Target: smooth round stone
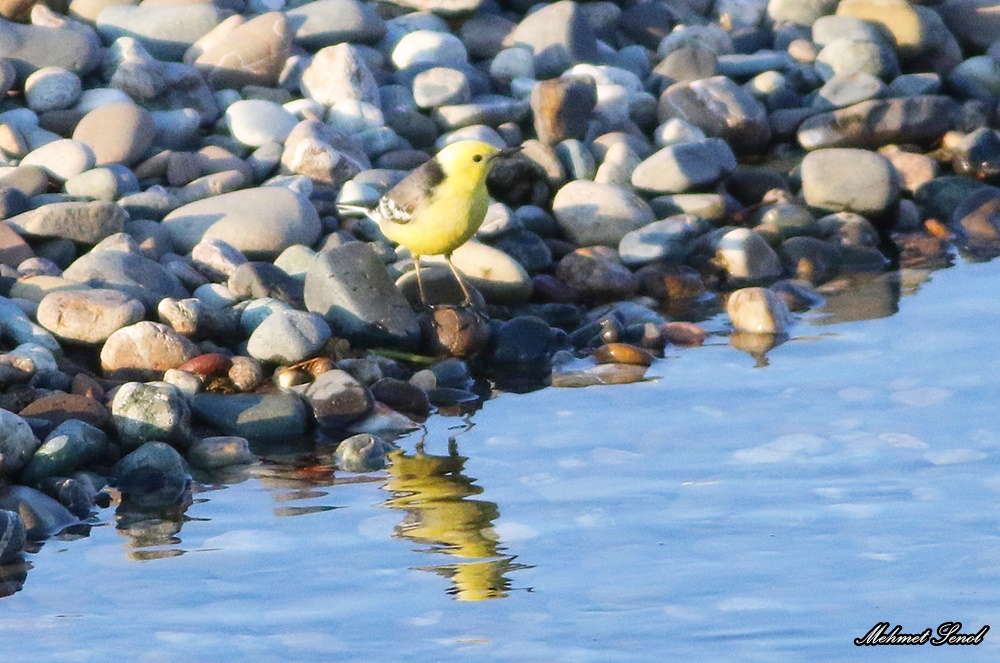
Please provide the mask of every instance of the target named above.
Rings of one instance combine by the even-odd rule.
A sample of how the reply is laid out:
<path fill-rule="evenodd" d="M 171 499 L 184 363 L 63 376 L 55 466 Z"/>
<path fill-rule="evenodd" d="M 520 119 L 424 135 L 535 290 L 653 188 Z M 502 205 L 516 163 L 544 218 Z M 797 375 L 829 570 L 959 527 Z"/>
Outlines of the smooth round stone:
<path fill-rule="evenodd" d="M 819 19 L 834 12 L 840 0 L 770 0 L 767 5 L 767 14 L 775 23 L 788 22 L 804 26 L 811 26 Z"/>
<path fill-rule="evenodd" d="M 27 465 L 39 445 L 27 421 L 23 418 L 5 409 L 0 409 L 0 477 L 7 478 L 12 478 Z"/>
<path fill-rule="evenodd" d="M 210 3 L 195 3 L 197 4 L 127 5 L 109 6 L 98 15 L 96 23 L 97 32 L 106 43 L 110 43 L 121 37 L 133 37 L 143 45 L 153 57 L 165 61 L 180 62 L 188 49 L 198 40 L 218 25 L 228 15 L 228 11 Z"/>
<path fill-rule="evenodd" d="M 166 369 L 176 368 L 199 354 L 195 345 L 166 325 L 148 321 L 142 321 L 134 325 L 120 329 L 109 337 L 102 348 L 100 356 L 102 369 L 107 377 L 113 379 L 154 380 L 159 378 Z"/>
<path fill-rule="evenodd" d="M 597 168 L 595 160 L 588 147 L 581 141 L 574 139 L 568 139 L 561 142 L 554 147 L 554 151 L 567 174 L 569 180 L 594 180 Z M 608 158 L 605 154 L 604 162 L 608 163 Z M 606 183 L 619 184 L 618 182 L 604 182 Z"/>
<path fill-rule="evenodd" d="M 0 565 L 9 565 L 14 564 L 21 559 L 21 555 L 26 543 L 26 528 L 20 516 L 15 512 L 4 509 L 0 511 Z"/>
<path fill-rule="evenodd" d="M 891 36 L 898 54 L 904 58 L 912 58 L 924 51 L 934 42 L 941 38 L 931 33 L 932 27 L 939 27 L 924 20 L 921 13 L 907 0 L 842 0 L 837 6 L 836 12 L 837 16 L 849 16 L 870 22 L 881 28 Z"/>
<path fill-rule="evenodd" d="M 70 195 L 110 202 L 118 199 L 124 195 L 138 192 L 139 184 L 133 173 L 124 168 L 101 167 L 91 169 L 67 179 L 64 185 L 64 190 Z"/>
<path fill-rule="evenodd" d="M 809 210 L 796 202 L 780 202 L 765 208 L 766 210 L 760 217 L 759 223 L 755 230 L 765 236 L 783 240 L 795 236 L 808 235 L 812 236 L 819 234 L 819 228 L 816 220 Z"/>
<path fill-rule="evenodd" d="M 81 93 L 82 85 L 79 77 L 74 73 L 60 67 L 46 67 L 33 72 L 26 80 L 24 86 L 25 97 L 29 108 L 37 113 L 65 109 L 76 103 Z"/>
<path fill-rule="evenodd" d="M 957 174 L 988 181 L 1000 174 L 1000 138 L 994 130 L 983 127 L 963 137 L 953 149 L 952 166 Z"/>
<path fill-rule="evenodd" d="M 342 430 L 348 425 L 362 419 L 372 412 L 374 405 L 374 399 L 369 389 L 359 382 L 346 371 L 335 369 L 318 376 L 306 390 L 305 394 L 311 403 L 314 415 L 319 426 L 326 430 Z"/>
<path fill-rule="evenodd" d="M 263 298 L 271 298 L 297 308 L 302 308 L 303 281 L 294 279 L 270 262 L 258 261 L 241 264 L 234 270 L 227 283 L 229 290 L 238 297 L 258 299 Z"/>
<path fill-rule="evenodd" d="M 316 353 L 331 336 L 329 325 L 318 314 L 292 310 L 281 310 L 267 317 L 252 333 L 247 344 L 247 351 L 251 357 L 263 362 L 269 362 L 290 364 L 299 362 Z"/>
<path fill-rule="evenodd" d="M 503 50 L 496 54 L 490 63 L 489 72 L 492 79 L 502 84 L 507 84 L 516 79 L 535 79 L 534 56 L 530 49 L 518 47 L 511 47 Z"/>
<path fill-rule="evenodd" d="M 0 510 L 19 514 L 26 529 L 25 533 L 28 540 L 41 541 L 59 533 L 68 527 L 81 523 L 64 506 L 54 499 L 36 489 L 27 486 L 13 485 L 0 489 Z"/>
<path fill-rule="evenodd" d="M 860 147 L 877 148 L 887 144 L 927 144 L 937 140 L 952 127 L 958 108 L 956 102 L 945 96 L 924 95 L 914 97 L 866 101 L 846 108 L 820 114 L 807 119 L 800 125 L 797 135 L 798 142 L 804 149 L 811 150 L 830 147 Z"/>
<path fill-rule="evenodd" d="M 760 282 L 777 279 L 782 273 L 782 265 L 778 255 L 761 235 L 747 228 L 738 228 L 728 232 L 720 239 L 717 248 L 717 257 L 725 267 L 729 278 L 737 281 Z"/>
<path fill-rule="evenodd" d="M 784 300 L 771 290 L 758 287 L 735 290 L 727 299 L 726 308 L 734 327 L 740 331 L 762 334 L 781 334 L 785 332 L 792 321 L 790 312 Z"/>
<path fill-rule="evenodd" d="M 20 162 L 20 166 L 36 166 L 44 170 L 50 177 L 59 182 L 63 182 L 94 167 L 96 160 L 95 154 L 90 146 L 81 141 L 68 139 L 59 139 L 41 146 L 28 153 Z"/>
<path fill-rule="evenodd" d="M 562 187 L 557 193 L 552 204 L 553 213 L 560 227 L 569 239 L 579 246 L 617 246 L 625 234 L 653 222 L 656 218 L 647 203 L 629 190 L 612 185 L 583 181 L 573 181 Z"/>
<path fill-rule="evenodd" d="M 91 289 L 50 292 L 42 299 L 38 306 L 37 319 L 40 325 L 64 341 L 88 344 L 102 343 L 112 334 L 122 328 L 135 324 L 144 318 L 145 308 L 141 302 L 115 290 Z"/>
<path fill-rule="evenodd" d="M 90 88 L 83 91 L 73 109 L 85 114 L 101 106 L 110 105 L 120 103 L 134 103 L 131 97 L 126 93 L 121 90 L 114 88 Z"/>
<path fill-rule="evenodd" d="M 308 200 L 283 187 L 263 187 L 237 191 L 190 203 L 174 210 L 164 218 L 163 223 L 168 230 L 178 252 L 187 254 L 203 239 L 220 239 L 250 258 L 274 258 L 285 249 L 295 244 L 312 245 L 319 237 L 322 228 L 316 210 Z"/>
<path fill-rule="evenodd" d="M 54 427 L 71 420 L 79 420 L 98 428 L 103 428 L 107 426 L 109 419 L 107 409 L 100 403 L 94 399 L 83 395 L 57 391 L 37 399 L 19 412 L 20 416 L 33 420 L 42 420 L 48 422 Z"/>
<path fill-rule="evenodd" d="M 6 58 L 14 67 L 18 79 L 23 80 L 36 70 L 50 66 L 57 66 L 81 76 L 87 75 L 99 66 L 101 59 L 101 45 L 89 31 L 77 29 L 68 24 L 63 27 L 51 27 L 44 25 L 23 25 L 4 21 L 0 26 L 0 58 Z"/>
<path fill-rule="evenodd" d="M 112 468 L 112 475 L 118 488 L 134 507 L 153 510 L 179 504 L 188 490 L 190 480 L 184 460 L 176 449 L 164 442 L 148 442 L 124 457 Z"/>
<path fill-rule="evenodd" d="M 97 201 L 93 202 L 71 202 L 53 203 L 39 207 L 6 220 L 7 225 L 22 234 L 31 236 L 69 239 L 79 243 L 93 245 L 117 233 L 123 232 L 128 214 L 123 208 L 114 203 Z"/>
<path fill-rule="evenodd" d="M 363 433 L 346 438 L 339 443 L 335 452 L 335 461 L 338 469 L 348 472 L 358 473 L 375 472 L 386 468 L 387 454 L 395 448 L 393 445 L 370 433 Z"/>
<path fill-rule="evenodd" d="M 336 188 L 365 170 L 371 167 L 370 160 L 358 143 L 349 135 L 330 126 L 316 121 L 307 120 L 299 123 L 286 140 L 281 162 L 286 172 L 305 175 L 318 184 L 324 184 Z"/>
<path fill-rule="evenodd" d="M 941 15 L 950 31 L 963 43 L 976 50 L 984 50 L 997 42 L 997 36 L 1000 32 L 1000 18 L 996 9 L 996 0 L 950 0 L 939 8 Z"/>
<path fill-rule="evenodd" d="M 825 111 L 848 106 L 884 95 L 887 86 L 880 79 L 866 72 L 859 71 L 837 74 L 830 78 L 816 94 L 811 105 L 813 109 Z"/>
<path fill-rule="evenodd" d="M 481 12 L 471 16 L 468 20 L 464 21 L 458 33 L 472 58 L 479 60 L 488 60 L 493 57 L 504 48 L 505 39 L 514 28 L 516 24 L 507 17 L 495 14 Z"/>
<path fill-rule="evenodd" d="M 94 287 L 117 290 L 141 302 L 150 310 L 155 310 L 159 301 L 165 297 L 184 298 L 189 295 L 178 279 L 161 265 L 139 254 L 117 251 L 94 250 L 82 256 L 71 264 L 64 272 L 64 279 L 79 283 L 85 283 Z"/>
<path fill-rule="evenodd" d="M 781 244 L 780 253 L 784 263 L 788 269 L 798 279 L 806 280 L 816 284 L 823 283 L 831 279 L 839 272 L 841 264 L 841 252 L 838 246 L 814 237 L 796 236 L 786 240 Z"/>
<path fill-rule="evenodd" d="M 830 79 L 833 75 L 861 71 L 865 72 L 884 80 L 890 80 L 900 73 L 899 64 L 893 51 L 882 43 L 871 41 L 860 41 L 837 39 L 825 46 L 816 57 L 815 70 L 825 79 Z"/>
<path fill-rule="evenodd" d="M 640 283 L 638 277 L 622 264 L 616 251 L 602 246 L 596 246 L 589 248 L 580 248 L 564 256 L 557 265 L 555 274 L 557 278 L 576 290 L 585 298 L 597 300 L 611 300 L 628 298 L 638 291 Z"/>
<path fill-rule="evenodd" d="M 650 201 L 650 205 L 657 218 L 661 218 L 678 214 L 690 214 L 712 222 L 721 222 L 726 216 L 726 198 L 719 194 L 704 193 L 706 194 L 679 194 L 655 197 Z"/>
<path fill-rule="evenodd" d="M 619 244 L 618 249 L 621 260 L 627 266 L 634 267 L 657 261 L 670 262 L 682 262 L 690 253 L 693 240 L 708 229 L 707 224 L 696 217 L 688 215 L 679 215 L 651 223 L 639 229 L 626 234 Z"/>
<path fill-rule="evenodd" d="M 283 302 L 269 298 L 259 298 L 252 301 L 241 310 L 240 315 L 240 324 L 245 333 L 249 336 L 266 318 L 278 311 L 287 310 L 291 307 Z"/>
<path fill-rule="evenodd" d="M 95 156 L 95 166 L 118 163 L 128 166 L 132 166 L 144 158 L 152 144 L 156 133 L 156 126 L 150 113 L 139 106 L 131 103 L 123 103 L 100 107 L 87 113 L 76 126 L 72 138 L 90 147 Z"/>
<path fill-rule="evenodd" d="M 321 314 L 329 322 L 334 335 L 345 338 L 362 346 L 389 346 L 415 350 L 420 340 L 420 326 L 415 314 L 390 276 L 384 262 L 366 242 L 352 242 L 319 253 L 307 272 L 304 288 L 304 298 L 307 310 Z"/>
<path fill-rule="evenodd" d="M 531 280 L 524 268 L 510 256 L 499 249 L 470 240 L 452 253 L 452 262 L 475 289 L 479 291 L 488 302 L 499 304 L 513 304 L 527 301 L 531 293 Z M 444 264 L 443 257 L 429 256 L 421 259 L 426 264 Z"/>
<path fill-rule="evenodd" d="M 464 45 L 459 38 L 448 33 L 426 30 L 417 30 L 404 36 L 396 45 L 392 52 L 391 59 L 397 69 L 402 70 L 414 65 L 425 64 L 459 67 L 468 64 L 468 55 Z"/>
<path fill-rule="evenodd" d="M 977 56 L 966 59 L 951 70 L 948 76 L 949 87 L 960 95 L 978 99 L 990 104 L 995 103 L 1000 96 L 1000 74 L 997 70 L 996 62 L 992 57 L 984 56 Z"/>
<path fill-rule="evenodd" d="M 724 76 L 716 76 L 711 78 L 674 84 L 665 90 L 659 100 L 658 117 L 661 122 L 674 118 L 680 118 L 703 130 L 706 135 L 723 139 L 736 152 L 742 154 L 755 154 L 764 151 L 770 144 L 771 132 L 767 111 L 761 103 L 743 87 Z"/>
<path fill-rule="evenodd" d="M 801 165 L 802 193 L 808 205 L 832 212 L 851 211 L 864 215 L 881 216 L 894 206 L 899 198 L 899 182 L 891 163 L 881 155 L 864 149 L 818 149 L 806 155 Z"/>
<path fill-rule="evenodd" d="M 14 267 L 26 260 L 34 257 L 34 252 L 29 244 L 16 232 L 8 226 L 4 224 L 0 224 L 0 265 L 6 265 Z"/>
<path fill-rule="evenodd" d="M 545 241 L 534 232 L 524 229 L 514 229 L 501 235 L 492 241 L 492 245 L 512 258 L 530 273 L 548 270 L 553 264 L 552 250 Z"/>
<path fill-rule="evenodd" d="M 518 316 L 501 324 L 496 331 L 487 360 L 488 365 L 492 371 L 512 380 L 532 383 L 549 375 L 551 371 L 551 357 L 555 350 L 555 341 L 553 331 L 548 324 L 539 318 L 531 316 Z"/>
<path fill-rule="evenodd" d="M 372 7 L 356 0 L 317 0 L 294 7 L 285 13 L 293 31 L 295 43 L 309 50 L 317 49 L 333 44 L 343 43 L 362 44 L 377 44 L 386 34 L 385 22 Z"/>
<path fill-rule="evenodd" d="M 554 145 L 570 138 L 583 140 L 586 136 L 591 115 L 597 104 L 597 89 L 593 78 L 589 76 L 565 76 L 557 78 L 540 81 L 532 87 L 530 102 L 533 113 L 535 132 L 541 142 L 550 145 Z"/>
<path fill-rule="evenodd" d="M 246 85 L 275 86 L 279 81 L 280 75 L 291 52 L 292 42 L 292 32 L 287 16 L 281 12 L 272 11 L 258 15 L 233 27 L 228 26 L 233 17 L 225 20 L 199 40 L 185 55 L 185 61 L 189 61 L 204 73 L 209 84 L 216 89 L 239 89 Z"/>
<path fill-rule="evenodd" d="M 283 142 L 298 122 L 297 118 L 279 104 L 263 100 L 241 100 L 229 106 L 224 115 L 224 122 L 231 135 L 243 144 L 254 147 L 258 147 L 273 141 Z"/>
<path fill-rule="evenodd" d="M 186 397 L 175 386 L 163 384 L 146 384 L 139 382 L 128 382 L 118 389 L 111 406 L 111 414 L 119 442 L 125 451 L 131 451 L 148 442 L 159 441 L 186 447 L 190 441 L 190 411 Z"/>
<path fill-rule="evenodd" d="M 151 112 L 156 131 L 155 144 L 166 148 L 179 149 L 186 149 L 195 144 L 199 135 L 200 125 L 202 121 L 198 112 L 190 108 L 185 108 L 174 110 L 155 110 Z"/>
<path fill-rule="evenodd" d="M 193 442 L 187 452 L 187 459 L 193 466 L 203 469 L 212 470 L 235 465 L 244 465 L 253 463 L 256 459 L 249 446 L 249 441 L 245 438 L 234 436 L 220 436 L 201 439 Z"/>
<path fill-rule="evenodd" d="M 582 62 L 594 62 L 599 60 L 599 50 L 596 36 L 580 5 L 569 0 L 562 0 L 542 7 L 524 17 L 508 38 L 509 43 L 523 44 L 531 48 L 535 57 L 535 69 L 539 80 L 557 77 L 573 65 Z"/>
<path fill-rule="evenodd" d="M 716 182 L 733 171 L 737 165 L 736 157 L 726 141 L 716 138 L 709 138 L 703 140 L 667 146 L 658 151 L 640 163 L 632 173 L 631 183 L 638 189 L 655 194 L 674 194 L 708 186 Z"/>
<path fill-rule="evenodd" d="M 293 245 L 281 253 L 274 261 L 274 266 L 280 269 L 290 276 L 300 280 L 304 280 L 309 268 L 318 253 L 305 245 Z"/>
<path fill-rule="evenodd" d="M 324 48 L 317 52 L 301 77 L 300 86 L 304 95 L 324 105 L 331 105 L 342 99 L 356 99 L 378 105 L 380 100 L 378 84 L 364 57 L 358 48 L 348 43 L 342 43 Z"/>
<path fill-rule="evenodd" d="M 208 393 L 199 393 L 192 399 L 191 408 L 196 417 L 225 435 L 242 437 L 252 441 L 286 441 L 305 434 L 308 426 L 308 405 L 294 393 L 248 394 L 225 395 Z"/>
<path fill-rule="evenodd" d="M 419 73 L 414 77 L 412 86 L 414 101 L 419 108 L 426 109 L 435 108 L 443 105 L 468 103 L 471 99 L 471 91 L 468 76 L 460 70 L 444 67 L 433 67 Z"/>
<path fill-rule="evenodd" d="M 613 185 L 630 189 L 632 174 L 642 160 L 626 142 L 613 143 L 608 149 L 603 160 L 594 175 L 593 180 L 598 183 Z"/>
<path fill-rule="evenodd" d="M 475 125 L 498 126 L 507 122 L 519 122 L 525 119 L 530 112 L 529 102 L 522 101 L 499 95 L 484 95 L 475 98 L 471 103 L 441 106 L 433 110 L 431 115 L 437 125 L 444 131 Z"/>
<path fill-rule="evenodd" d="M 246 263 L 247 259 L 241 252 L 222 240 L 215 238 L 210 238 L 201 241 L 192 248 L 190 256 L 195 267 L 212 281 L 220 281 L 228 279 L 239 266 Z"/>

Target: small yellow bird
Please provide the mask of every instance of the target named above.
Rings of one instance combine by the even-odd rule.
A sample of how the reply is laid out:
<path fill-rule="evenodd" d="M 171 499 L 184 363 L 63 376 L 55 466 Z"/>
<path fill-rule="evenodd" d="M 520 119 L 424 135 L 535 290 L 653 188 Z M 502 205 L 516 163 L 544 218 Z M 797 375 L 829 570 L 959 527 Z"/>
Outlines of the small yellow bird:
<path fill-rule="evenodd" d="M 453 143 L 445 147 L 434 157 L 420 166 L 389 190 L 380 200 L 375 210 L 362 210 L 377 222 L 388 239 L 409 249 L 414 259 L 421 301 L 427 304 L 421 273 L 420 258 L 425 255 L 442 255 L 462 289 L 465 305 L 471 304 L 471 295 L 461 275 L 452 262 L 451 254 L 474 235 L 484 220 L 489 203 L 486 178 L 497 159 L 507 157 L 520 151 L 520 147 L 500 149 L 488 143 L 474 140 L 466 140 Z M 346 205 L 340 207 L 349 211 L 357 209 Z"/>

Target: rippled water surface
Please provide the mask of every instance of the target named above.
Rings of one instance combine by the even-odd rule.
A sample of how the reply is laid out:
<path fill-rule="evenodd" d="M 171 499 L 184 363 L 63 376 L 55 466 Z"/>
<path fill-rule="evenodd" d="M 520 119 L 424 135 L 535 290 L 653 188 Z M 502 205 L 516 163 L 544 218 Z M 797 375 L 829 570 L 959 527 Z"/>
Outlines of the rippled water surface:
<path fill-rule="evenodd" d="M 718 335 L 704 348 L 669 353 L 640 384 L 500 395 L 468 418 L 432 416 L 424 432 L 404 438 L 391 475 L 331 475 L 327 456 L 277 449 L 269 462 L 202 488 L 178 521 L 130 522 L 126 531 L 106 509 L 88 537 L 47 541 L 31 560 L 23 589 L 0 602 L 1 661 L 579 661 L 1000 660 L 1000 519 L 996 505 L 1000 491 L 1000 350 L 1000 263 L 964 264 L 950 269 L 875 278 L 830 296 L 826 310 L 807 315 L 794 327 L 791 340 L 755 358 Z M 856 647 L 851 643 L 882 620 L 914 633 L 947 621 L 963 621 L 963 633 L 994 625 L 977 647 Z"/>

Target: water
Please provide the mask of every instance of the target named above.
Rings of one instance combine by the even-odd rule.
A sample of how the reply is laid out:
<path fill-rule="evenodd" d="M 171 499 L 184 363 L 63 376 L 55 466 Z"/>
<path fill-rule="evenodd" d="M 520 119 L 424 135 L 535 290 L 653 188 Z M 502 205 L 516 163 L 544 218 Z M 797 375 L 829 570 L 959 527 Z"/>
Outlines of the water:
<path fill-rule="evenodd" d="M 1000 653 L 1000 523 L 995 506 L 1000 488 L 1000 435 L 996 413 L 1000 366 L 994 332 L 1000 324 L 1000 264 L 959 264 L 950 269 L 866 281 L 862 301 L 847 291 L 794 327 L 791 340 L 756 358 L 717 336 L 704 348 L 675 352 L 652 367 L 647 383 L 502 395 L 470 417 L 432 417 L 425 431 L 404 439 L 394 476 L 330 475 L 322 453 L 303 468 L 271 462 L 199 492 L 176 526 L 159 521 L 119 531 L 112 509 L 104 511 L 87 538 L 49 541 L 34 555 L 22 590 L 0 601 L 0 650 L 4 661 L 62 661 L 574 661 L 996 660 Z M 960 620 L 965 633 L 996 625 L 976 647 L 855 647 L 852 642 L 883 620 L 909 633 Z M 421 437 L 427 455 L 414 455 Z"/>

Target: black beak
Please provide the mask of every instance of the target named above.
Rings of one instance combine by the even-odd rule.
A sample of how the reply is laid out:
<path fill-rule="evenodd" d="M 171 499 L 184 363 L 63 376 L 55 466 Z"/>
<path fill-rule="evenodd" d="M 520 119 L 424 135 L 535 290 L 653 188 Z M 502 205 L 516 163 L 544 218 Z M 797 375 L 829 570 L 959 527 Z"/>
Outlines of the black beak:
<path fill-rule="evenodd" d="M 500 150 L 492 155 L 491 160 L 508 158 L 515 155 L 520 153 L 522 149 L 522 146 L 516 146 L 512 147 L 508 147 Z"/>

